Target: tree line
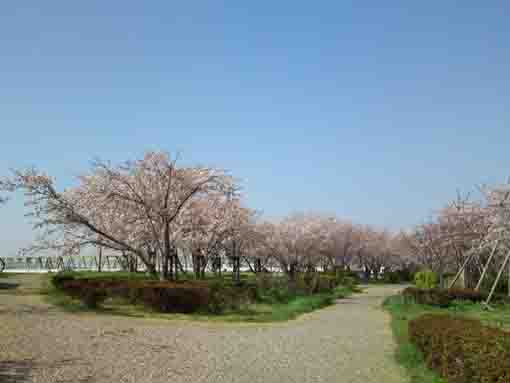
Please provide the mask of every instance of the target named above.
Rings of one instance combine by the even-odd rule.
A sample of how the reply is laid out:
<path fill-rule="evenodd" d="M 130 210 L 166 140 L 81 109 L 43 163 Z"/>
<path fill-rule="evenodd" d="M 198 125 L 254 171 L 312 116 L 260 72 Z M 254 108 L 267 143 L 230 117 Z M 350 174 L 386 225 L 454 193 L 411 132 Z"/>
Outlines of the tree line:
<path fill-rule="evenodd" d="M 348 269 L 355 265 L 369 275 L 377 275 L 383 271 L 423 266 L 442 274 L 451 267 L 458 268 L 464 259 L 466 252 L 485 237 L 494 218 L 494 207 L 489 201 L 495 194 L 487 190 L 485 202 L 459 197 L 438 212 L 434 220 L 397 233 L 367 225 L 357 224 L 332 214 L 294 213 L 277 221 L 268 221 L 257 211 L 245 206 L 239 181 L 223 169 L 201 166 L 182 166 L 170 154 L 163 152 L 147 152 L 142 159 L 115 164 L 107 161 L 95 160 L 88 172 L 77 177 L 75 185 L 64 190 L 58 189 L 54 178 L 35 168 L 14 170 L 11 176 L 0 180 L 0 191 L 8 193 L 22 191 L 35 228 L 39 234 L 36 240 L 21 252 L 28 254 L 49 250 L 64 255 L 77 254 L 87 248 L 94 247 L 116 252 L 130 262 L 142 263 L 147 271 L 164 279 L 176 279 L 180 273 L 187 272 L 177 248 L 184 247 L 191 256 L 191 261 L 196 278 L 203 278 L 207 270 L 220 273 L 226 261 L 232 268 L 235 278 L 239 278 L 241 265 L 256 273 L 276 268 L 293 280 L 298 273 L 317 270 Z M 6 197 L 0 197 L 0 203 L 8 202 Z"/>

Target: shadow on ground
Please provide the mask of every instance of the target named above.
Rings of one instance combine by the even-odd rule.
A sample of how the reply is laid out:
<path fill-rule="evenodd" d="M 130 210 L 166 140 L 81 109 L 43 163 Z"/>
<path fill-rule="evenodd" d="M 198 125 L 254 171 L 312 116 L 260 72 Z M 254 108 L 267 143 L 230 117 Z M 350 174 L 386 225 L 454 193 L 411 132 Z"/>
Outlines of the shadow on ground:
<path fill-rule="evenodd" d="M 16 289 L 19 285 L 20 284 L 14 283 L 0 283 L 0 290 L 5 289 Z"/>
<path fill-rule="evenodd" d="M 0 361 L 0 382 L 5 383 L 19 383 L 28 382 L 30 373 L 33 367 L 33 363 L 30 361 Z"/>

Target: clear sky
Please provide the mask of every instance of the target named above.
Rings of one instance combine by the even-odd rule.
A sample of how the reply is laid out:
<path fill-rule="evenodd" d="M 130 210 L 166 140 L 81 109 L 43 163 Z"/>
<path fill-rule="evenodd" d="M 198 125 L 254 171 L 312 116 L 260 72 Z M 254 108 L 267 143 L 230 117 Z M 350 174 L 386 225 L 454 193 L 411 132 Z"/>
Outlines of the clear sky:
<path fill-rule="evenodd" d="M 119 160 L 139 158 L 146 149 L 180 150 L 186 161 L 222 166 L 243 179 L 248 204 L 274 218 L 296 210 L 332 211 L 356 221 L 398 229 L 421 221 L 456 195 L 456 189 L 469 190 L 477 183 L 503 181 L 509 174 L 510 115 L 510 3 L 506 1 L 327 1 L 311 2 L 281 1 L 182 2 L 162 1 L 62 1 L 5 1 L 0 10 L 0 176 L 11 167 L 36 165 L 54 175 L 61 184 L 71 183 L 73 176 L 86 169 L 92 157 Z M 33 236 L 19 199 L 0 209 L 0 242 L 4 255 L 15 253 L 17 247 Z"/>

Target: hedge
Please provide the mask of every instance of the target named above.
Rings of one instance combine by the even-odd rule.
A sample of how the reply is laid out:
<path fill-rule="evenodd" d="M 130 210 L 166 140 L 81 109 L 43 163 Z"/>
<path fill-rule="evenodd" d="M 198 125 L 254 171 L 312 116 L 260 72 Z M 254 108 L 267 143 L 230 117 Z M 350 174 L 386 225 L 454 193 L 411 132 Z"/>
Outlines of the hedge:
<path fill-rule="evenodd" d="M 469 289 L 441 289 L 437 288 L 433 289 L 422 289 L 411 287 L 409 287 L 404 290 L 402 294 L 413 299 L 415 303 L 424 304 L 441 307 L 447 307 L 455 300 L 462 300 L 474 302 L 481 302 L 486 299 L 486 294 Z"/>
<path fill-rule="evenodd" d="M 443 315 L 426 314 L 409 322 L 409 333 L 410 339 L 423 354 L 428 367 L 436 371 L 450 383 L 510 383 L 510 333 L 482 325 L 480 321 Z"/>
<path fill-rule="evenodd" d="M 236 283 L 222 279 L 206 281 L 168 281 L 104 278 L 76 278 L 72 273 L 59 273 L 52 278 L 53 285 L 73 297 L 81 300 L 87 307 L 95 308 L 110 297 L 121 297 L 134 304 L 143 304 L 159 312 L 172 313 L 184 313 L 199 312 L 219 313 L 231 309 L 238 309 L 242 306 L 253 302 L 276 303 L 287 303 L 298 295 L 305 295 L 331 292 L 338 284 L 338 278 L 334 275 L 320 274 L 300 274 L 293 285 L 284 278 L 279 278 L 269 275 L 258 276 L 254 281 L 243 281 Z"/>
<path fill-rule="evenodd" d="M 234 286 L 226 283 L 184 282 L 137 281 L 89 279 L 75 279 L 66 277 L 53 280 L 54 285 L 71 296 L 81 300 L 87 307 L 95 308 L 109 297 L 119 297 L 124 298 L 135 304 L 143 304 L 158 312 L 171 313 L 190 313 L 200 311 L 215 313 L 220 313 L 228 309 L 235 309 L 246 303 L 256 300 L 256 289 L 251 286 Z"/>

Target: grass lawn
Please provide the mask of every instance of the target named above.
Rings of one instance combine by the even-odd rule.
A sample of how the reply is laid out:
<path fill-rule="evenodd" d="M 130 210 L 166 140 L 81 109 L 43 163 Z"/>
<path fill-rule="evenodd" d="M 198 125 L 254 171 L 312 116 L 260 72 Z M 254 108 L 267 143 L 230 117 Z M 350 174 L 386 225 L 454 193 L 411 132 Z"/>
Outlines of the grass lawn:
<path fill-rule="evenodd" d="M 384 307 L 388 310 L 392 317 L 392 329 L 398 345 L 396 356 L 398 362 L 406 368 L 411 378 L 411 383 L 442 383 L 446 382 L 436 374 L 428 369 L 425 364 L 421 353 L 409 342 L 408 331 L 408 322 L 413 319 L 423 314 L 428 313 L 449 314 L 454 316 L 458 316 L 472 318 L 480 320 L 487 325 L 506 329 L 510 329 L 510 305 L 496 305 L 492 306 L 492 310 L 484 310 L 481 304 L 466 302 L 456 302 L 448 308 L 439 308 L 431 306 L 416 304 L 400 295 L 388 298 L 384 303 Z"/>
<path fill-rule="evenodd" d="M 48 278 L 47 274 L 31 273 L 12 273 L 2 272 L 0 275 L 0 294 L 30 295 L 36 295 L 44 292 L 46 282 Z"/>
<path fill-rule="evenodd" d="M 100 315 L 117 315 L 144 318 L 153 318 L 173 320 L 191 320 L 229 322 L 271 322 L 291 320 L 302 314 L 311 312 L 330 305 L 337 299 L 346 298 L 358 289 L 340 286 L 330 293 L 296 296 L 285 302 L 268 301 L 244 305 L 239 310 L 229 311 L 216 315 L 208 313 L 180 314 L 167 314 L 151 311 L 143 306 L 130 304 L 119 298 L 108 298 L 100 308 L 92 310 L 86 307 L 78 300 L 71 297 L 53 286 L 50 281 L 53 274 L 6 274 L 11 277 L 3 277 L 19 285 L 16 289 L 0 290 L 5 294 L 40 294 L 45 302 L 55 305 L 68 312 L 81 313 L 94 313 Z M 145 280 L 151 278 L 142 273 L 114 272 L 78 272 L 73 274 L 76 278 L 134 280 Z M 242 279 L 254 278 L 249 274 L 243 274 Z M 231 275 L 225 274 L 224 279 L 229 280 Z"/>

